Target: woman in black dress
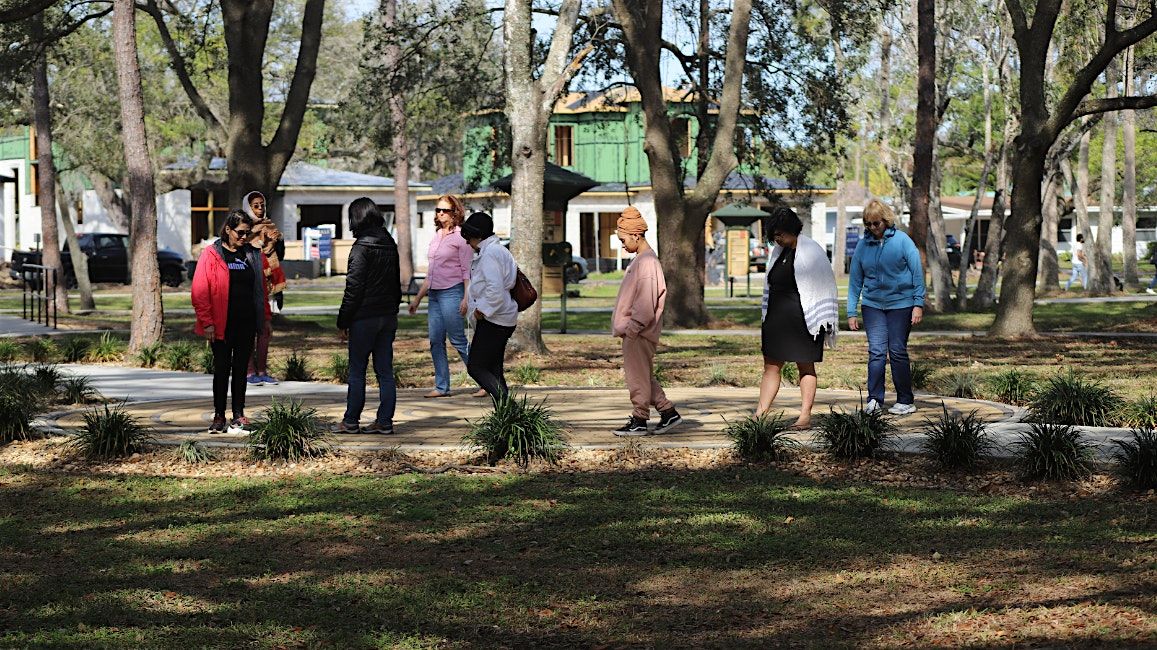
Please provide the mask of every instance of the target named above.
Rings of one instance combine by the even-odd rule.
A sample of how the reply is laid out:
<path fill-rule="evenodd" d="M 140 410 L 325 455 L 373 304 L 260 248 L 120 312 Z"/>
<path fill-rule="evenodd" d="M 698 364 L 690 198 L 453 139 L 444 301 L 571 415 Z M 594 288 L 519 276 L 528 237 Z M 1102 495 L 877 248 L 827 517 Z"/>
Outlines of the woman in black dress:
<path fill-rule="evenodd" d="M 770 253 L 763 303 L 762 346 L 764 369 L 756 415 L 769 411 L 780 389 L 782 366 L 788 362 L 795 362 L 799 370 L 801 397 L 800 417 L 792 428 L 805 429 L 810 426 L 817 384 L 815 364 L 822 361 L 825 341 L 832 347 L 839 318 L 834 274 L 823 247 L 802 233 L 802 222 L 790 208 L 778 207 L 768 220 L 767 230 L 774 245 Z"/>

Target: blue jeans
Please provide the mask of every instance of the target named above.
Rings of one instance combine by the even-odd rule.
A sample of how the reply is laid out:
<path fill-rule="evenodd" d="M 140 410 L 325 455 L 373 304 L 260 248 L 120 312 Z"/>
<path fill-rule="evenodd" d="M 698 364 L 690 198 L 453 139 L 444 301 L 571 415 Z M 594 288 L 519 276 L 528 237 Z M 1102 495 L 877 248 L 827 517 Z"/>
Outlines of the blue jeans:
<path fill-rule="evenodd" d="M 1155 265 L 1155 269 L 1154 276 L 1148 286 L 1149 289 L 1153 289 L 1157 288 L 1157 265 Z"/>
<path fill-rule="evenodd" d="M 349 329 L 348 349 L 349 353 L 349 371 L 347 397 L 347 407 L 342 420 L 347 424 L 359 423 L 366 399 L 366 375 L 369 357 L 372 352 L 374 369 L 379 387 L 379 405 L 376 418 L 378 423 L 384 426 L 392 425 L 396 404 L 396 387 L 392 369 L 393 347 L 397 326 L 396 315 L 354 320 Z"/>
<path fill-rule="evenodd" d="M 884 401 L 885 383 L 885 363 L 890 360 L 893 380 L 897 395 L 897 403 L 912 404 L 914 400 L 911 382 L 911 370 L 907 347 L 908 338 L 911 328 L 912 307 L 886 310 L 863 306 L 861 310 L 868 341 L 869 352 L 868 367 L 868 396 L 882 405 Z"/>
<path fill-rule="evenodd" d="M 468 342 L 465 333 L 464 317 L 459 313 L 459 307 L 464 296 L 464 284 L 460 283 L 449 288 L 437 290 L 432 289 L 428 293 L 428 329 L 431 354 L 433 361 L 435 377 L 435 389 L 443 394 L 450 391 L 450 373 L 445 341 L 448 336 L 451 343 L 458 352 L 464 364 L 468 364 L 469 355 Z"/>
<path fill-rule="evenodd" d="M 1079 279 L 1083 288 L 1087 289 L 1088 287 L 1087 270 L 1085 264 L 1073 263 L 1071 273 L 1064 290 L 1069 290 L 1072 284 Z"/>

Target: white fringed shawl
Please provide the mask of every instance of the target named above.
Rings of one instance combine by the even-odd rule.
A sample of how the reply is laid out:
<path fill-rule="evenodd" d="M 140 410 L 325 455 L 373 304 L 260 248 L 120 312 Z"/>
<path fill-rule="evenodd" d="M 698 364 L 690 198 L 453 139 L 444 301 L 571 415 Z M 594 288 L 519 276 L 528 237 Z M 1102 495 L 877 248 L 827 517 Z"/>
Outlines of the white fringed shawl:
<path fill-rule="evenodd" d="M 826 346 L 834 350 L 838 328 L 838 303 L 836 283 L 832 266 L 823 247 L 805 235 L 799 234 L 797 242 L 793 267 L 805 323 L 810 334 L 816 337 L 824 329 Z M 777 244 L 772 247 L 767 264 L 768 272 L 783 252 L 783 248 Z M 766 318 L 770 287 L 765 277 L 761 320 Z"/>

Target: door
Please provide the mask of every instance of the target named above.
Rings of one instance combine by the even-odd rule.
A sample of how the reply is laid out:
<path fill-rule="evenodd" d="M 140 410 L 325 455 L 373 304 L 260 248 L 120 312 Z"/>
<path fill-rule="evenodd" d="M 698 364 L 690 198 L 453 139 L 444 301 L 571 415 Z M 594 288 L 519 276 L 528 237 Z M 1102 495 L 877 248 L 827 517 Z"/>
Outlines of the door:
<path fill-rule="evenodd" d="M 128 257 L 126 244 L 127 236 L 111 234 L 94 235 L 95 250 L 90 267 L 90 277 L 97 282 L 126 282 L 128 278 Z"/>

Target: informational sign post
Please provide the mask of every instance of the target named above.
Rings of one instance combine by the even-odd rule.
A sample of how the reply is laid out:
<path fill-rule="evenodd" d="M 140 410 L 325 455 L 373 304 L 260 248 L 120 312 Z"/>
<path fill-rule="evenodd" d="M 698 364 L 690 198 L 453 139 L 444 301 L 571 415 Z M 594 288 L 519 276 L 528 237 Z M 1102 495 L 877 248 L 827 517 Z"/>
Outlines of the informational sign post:
<path fill-rule="evenodd" d="M 748 286 L 750 282 L 750 231 L 745 228 L 729 228 L 726 233 L 727 254 L 726 252 L 729 296 L 733 296 L 733 281 L 738 276 L 745 276 L 748 280 Z"/>
<path fill-rule="evenodd" d="M 322 224 L 313 228 L 306 228 L 302 229 L 303 256 L 305 260 L 319 259 L 324 262 L 324 272 L 326 276 L 330 276 L 332 272 L 333 244 L 336 228 L 333 224 Z"/>

